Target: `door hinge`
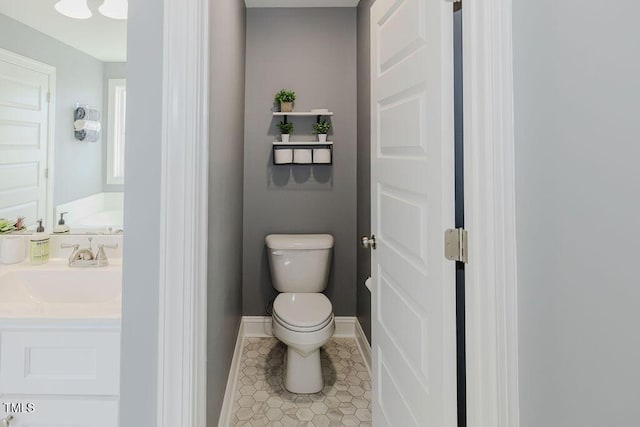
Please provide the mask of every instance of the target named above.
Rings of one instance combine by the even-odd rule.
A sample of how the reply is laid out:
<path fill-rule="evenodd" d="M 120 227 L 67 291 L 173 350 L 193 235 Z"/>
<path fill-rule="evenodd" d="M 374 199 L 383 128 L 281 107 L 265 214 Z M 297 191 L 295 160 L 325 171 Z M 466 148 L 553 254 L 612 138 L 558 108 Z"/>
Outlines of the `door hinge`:
<path fill-rule="evenodd" d="M 48 179 L 49 177 L 49 168 L 45 168 L 44 171 L 44 175 L 45 179 Z"/>
<path fill-rule="evenodd" d="M 46 97 L 46 102 L 49 103 L 51 102 L 51 93 L 49 92 L 47 92 Z"/>
<path fill-rule="evenodd" d="M 445 231 L 445 257 L 449 260 L 456 261 L 464 263 L 468 263 L 468 235 L 467 231 L 461 228 L 449 229 Z"/>

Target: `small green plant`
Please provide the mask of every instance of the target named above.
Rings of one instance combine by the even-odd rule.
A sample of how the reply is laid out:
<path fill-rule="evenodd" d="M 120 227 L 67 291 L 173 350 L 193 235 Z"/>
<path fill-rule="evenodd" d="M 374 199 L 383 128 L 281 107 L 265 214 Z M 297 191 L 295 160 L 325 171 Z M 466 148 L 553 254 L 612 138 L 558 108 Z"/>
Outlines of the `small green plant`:
<path fill-rule="evenodd" d="M 278 126 L 282 134 L 290 134 L 293 132 L 294 128 L 293 123 L 281 121 L 277 126 Z"/>
<path fill-rule="evenodd" d="M 13 231 L 18 231 L 22 230 L 26 228 L 24 221 L 24 217 L 18 217 L 16 221 L 11 221 L 0 217 L 0 234 L 4 234 L 9 233 Z"/>
<path fill-rule="evenodd" d="M 325 120 L 321 120 L 316 123 L 313 124 L 314 134 L 327 134 L 328 132 L 331 128 L 331 124 L 329 121 Z"/>
<path fill-rule="evenodd" d="M 274 98 L 276 103 L 282 103 L 291 102 L 295 101 L 296 97 L 296 93 L 291 90 L 283 89 L 276 93 L 275 98 Z"/>

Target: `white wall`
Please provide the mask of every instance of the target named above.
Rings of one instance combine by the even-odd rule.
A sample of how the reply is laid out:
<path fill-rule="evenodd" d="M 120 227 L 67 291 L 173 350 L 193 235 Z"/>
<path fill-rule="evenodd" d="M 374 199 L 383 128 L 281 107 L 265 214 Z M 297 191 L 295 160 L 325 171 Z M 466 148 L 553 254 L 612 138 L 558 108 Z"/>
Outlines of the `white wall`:
<path fill-rule="evenodd" d="M 124 236 L 122 343 L 120 413 L 120 427 L 151 427 L 156 425 L 158 333 L 160 196 L 162 97 L 163 19 L 163 2 L 156 0 L 137 0 L 129 3 L 128 37 L 128 49 L 129 59 L 127 69 L 128 86 L 125 167 L 125 214 L 124 221 L 127 231 Z"/>
<path fill-rule="evenodd" d="M 640 278 L 637 270 L 640 229 L 636 226 L 640 213 L 640 83 L 640 29 L 637 20 L 640 15 L 640 3 L 628 0 L 613 3 L 590 0 L 514 0 L 513 16 L 515 69 L 516 177 L 519 287 L 520 401 L 522 427 L 593 427 L 637 425 L 639 420 L 640 348 Z"/>

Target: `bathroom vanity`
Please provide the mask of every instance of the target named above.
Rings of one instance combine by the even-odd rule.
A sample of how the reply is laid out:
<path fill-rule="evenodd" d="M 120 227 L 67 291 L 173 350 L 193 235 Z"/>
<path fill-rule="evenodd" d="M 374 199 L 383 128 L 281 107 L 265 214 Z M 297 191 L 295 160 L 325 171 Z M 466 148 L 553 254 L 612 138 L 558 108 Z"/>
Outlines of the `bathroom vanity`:
<path fill-rule="evenodd" d="M 100 268 L 69 268 L 67 259 L 60 258 L 38 267 L 24 263 L 8 266 L 0 266 L 0 419 L 9 415 L 14 416 L 10 425 L 29 427 L 45 425 L 101 427 L 115 427 L 118 423 L 118 407 L 120 360 L 121 266 L 120 259 L 112 260 L 109 266 Z"/>

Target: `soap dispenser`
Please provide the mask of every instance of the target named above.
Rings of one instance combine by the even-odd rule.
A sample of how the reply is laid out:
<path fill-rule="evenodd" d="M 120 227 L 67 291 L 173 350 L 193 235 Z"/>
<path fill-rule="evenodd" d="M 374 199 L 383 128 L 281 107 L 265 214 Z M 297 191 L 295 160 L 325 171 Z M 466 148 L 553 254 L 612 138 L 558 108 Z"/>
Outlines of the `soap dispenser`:
<path fill-rule="evenodd" d="M 64 215 L 68 213 L 69 212 L 64 212 L 60 213 L 60 218 L 57 225 L 54 227 L 53 232 L 54 234 L 58 234 L 69 233 L 70 229 L 70 227 L 69 226 L 65 224 Z"/>
<path fill-rule="evenodd" d="M 29 254 L 31 264 L 43 264 L 49 261 L 50 240 L 49 235 L 45 234 L 43 225 L 42 224 L 43 220 L 41 219 L 37 221 L 39 225 L 38 226 L 35 233 L 31 235 L 30 239 Z"/>

